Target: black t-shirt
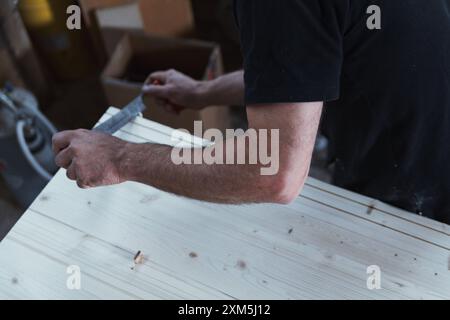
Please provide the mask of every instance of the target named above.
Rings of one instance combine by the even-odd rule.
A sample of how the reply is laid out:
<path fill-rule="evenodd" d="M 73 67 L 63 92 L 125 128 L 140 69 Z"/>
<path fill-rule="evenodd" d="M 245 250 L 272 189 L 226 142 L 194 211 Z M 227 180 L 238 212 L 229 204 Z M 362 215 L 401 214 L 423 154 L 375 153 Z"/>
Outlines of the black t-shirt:
<path fill-rule="evenodd" d="M 362 193 L 416 213 L 449 223 L 450 219 L 450 0 L 235 0 L 235 13 L 240 32 L 244 61 L 246 92 L 246 104 L 325 101 L 323 129 L 331 141 L 336 162 L 335 184 Z"/>

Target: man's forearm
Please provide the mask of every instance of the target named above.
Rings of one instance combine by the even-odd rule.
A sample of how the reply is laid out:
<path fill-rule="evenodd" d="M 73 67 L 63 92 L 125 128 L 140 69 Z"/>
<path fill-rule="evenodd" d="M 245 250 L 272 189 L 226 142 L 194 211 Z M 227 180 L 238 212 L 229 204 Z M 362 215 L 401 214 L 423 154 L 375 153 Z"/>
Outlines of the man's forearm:
<path fill-rule="evenodd" d="M 75 181 L 80 188 L 89 188 L 119 184 L 126 181 L 134 181 L 153 186 L 172 193 L 201 200 L 224 203 L 245 203 L 258 202 L 289 203 L 297 197 L 303 186 L 308 172 L 323 103 L 310 103 L 247 106 L 250 128 L 243 134 L 234 132 L 234 136 L 224 140 L 220 133 L 205 132 L 205 139 L 216 141 L 213 145 L 203 148 L 181 148 L 150 144 L 133 144 L 109 135 L 84 129 L 60 132 L 53 137 L 52 145 L 55 156 L 55 163 L 60 167 L 66 169 L 66 174 L 69 179 Z"/>
<path fill-rule="evenodd" d="M 207 105 L 244 105 L 244 92 L 245 88 L 244 81 L 244 74 L 242 70 L 227 74 L 210 81 L 206 81 L 201 83 L 200 89 L 200 93 L 204 98 Z"/>
<path fill-rule="evenodd" d="M 150 185 L 162 190 L 179 195 L 200 200 L 212 202 L 237 204 L 242 203 L 255 203 L 264 202 L 285 203 L 291 201 L 284 198 L 285 186 L 280 184 L 280 176 L 262 176 L 260 170 L 263 166 L 259 164 L 250 165 L 246 164 L 218 164 L 211 165 L 203 164 L 185 164 L 175 165 L 171 158 L 173 147 L 153 144 L 127 144 L 120 171 L 124 173 L 123 180 L 133 181 Z M 193 158 L 202 156 L 204 148 L 190 149 Z M 227 148 L 223 146 L 224 155 Z M 236 141 L 236 145 L 240 144 Z"/>

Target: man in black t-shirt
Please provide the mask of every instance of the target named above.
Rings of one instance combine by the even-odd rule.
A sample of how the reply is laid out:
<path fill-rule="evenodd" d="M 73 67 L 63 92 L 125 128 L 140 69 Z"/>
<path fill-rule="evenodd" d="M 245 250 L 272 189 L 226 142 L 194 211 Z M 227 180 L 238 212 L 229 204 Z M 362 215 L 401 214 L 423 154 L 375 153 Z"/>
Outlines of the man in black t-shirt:
<path fill-rule="evenodd" d="M 131 146 L 94 133 L 66 132 L 55 138 L 55 148 L 60 166 L 69 168 L 68 175 L 82 186 L 94 186 L 134 180 L 149 184 L 171 192 L 203 200 L 228 203 L 261 202 L 288 203 L 300 192 L 307 173 L 319 121 L 324 110 L 323 129 L 332 142 L 332 154 L 336 163 L 335 184 L 365 194 L 413 212 L 446 222 L 450 221 L 450 0 L 370 0 L 235 0 L 235 14 L 240 33 L 244 62 L 244 73 L 237 72 L 209 82 L 197 82 L 175 71 L 152 73 L 149 83 L 158 79 L 162 86 L 146 85 L 144 92 L 165 102 L 167 108 L 178 106 L 198 108 L 214 104 L 236 104 L 245 100 L 250 128 L 259 129 L 280 128 L 280 170 L 276 176 L 263 178 L 253 166 L 173 166 L 168 159 L 171 148 L 155 145 Z M 107 155 L 111 149 L 119 148 L 129 155 L 125 161 L 108 156 L 101 160 L 110 175 L 94 176 L 82 162 L 70 170 L 73 157 L 65 150 L 75 141 L 79 149 L 77 159 L 89 159 L 90 144 L 103 149 Z M 135 163 L 146 164 L 135 168 Z"/>
<path fill-rule="evenodd" d="M 331 140 L 336 163 L 335 184 L 396 205 L 411 211 L 444 221 L 450 221 L 450 0 L 420 0 L 334 0 L 256 1 L 238 0 L 236 4 L 236 15 L 240 29 L 245 63 L 246 105 L 265 103 L 325 101 L 324 130 Z"/>

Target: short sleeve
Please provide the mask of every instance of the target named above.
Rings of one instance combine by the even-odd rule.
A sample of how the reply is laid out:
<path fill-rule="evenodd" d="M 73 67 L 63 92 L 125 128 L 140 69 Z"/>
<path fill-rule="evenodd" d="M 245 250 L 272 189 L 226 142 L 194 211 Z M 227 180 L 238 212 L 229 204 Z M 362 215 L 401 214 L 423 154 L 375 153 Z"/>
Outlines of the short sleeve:
<path fill-rule="evenodd" d="M 246 91 L 245 96 L 247 104 L 329 101 L 339 99 L 341 69 L 343 61 L 343 36 L 348 8 L 348 0 L 235 0 L 235 13 L 240 35 L 244 66 Z"/>

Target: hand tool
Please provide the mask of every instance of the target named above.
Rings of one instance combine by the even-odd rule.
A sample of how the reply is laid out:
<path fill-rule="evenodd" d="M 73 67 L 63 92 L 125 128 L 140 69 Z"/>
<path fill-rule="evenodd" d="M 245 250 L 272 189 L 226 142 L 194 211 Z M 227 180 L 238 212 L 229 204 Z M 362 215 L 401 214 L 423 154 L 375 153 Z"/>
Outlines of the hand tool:
<path fill-rule="evenodd" d="M 126 106 L 118 113 L 106 121 L 102 123 L 93 129 L 93 131 L 106 133 L 111 135 L 119 130 L 128 123 L 134 119 L 141 113 L 146 109 L 146 107 L 143 101 L 143 97 L 144 96 L 140 95 L 132 101 Z"/>

